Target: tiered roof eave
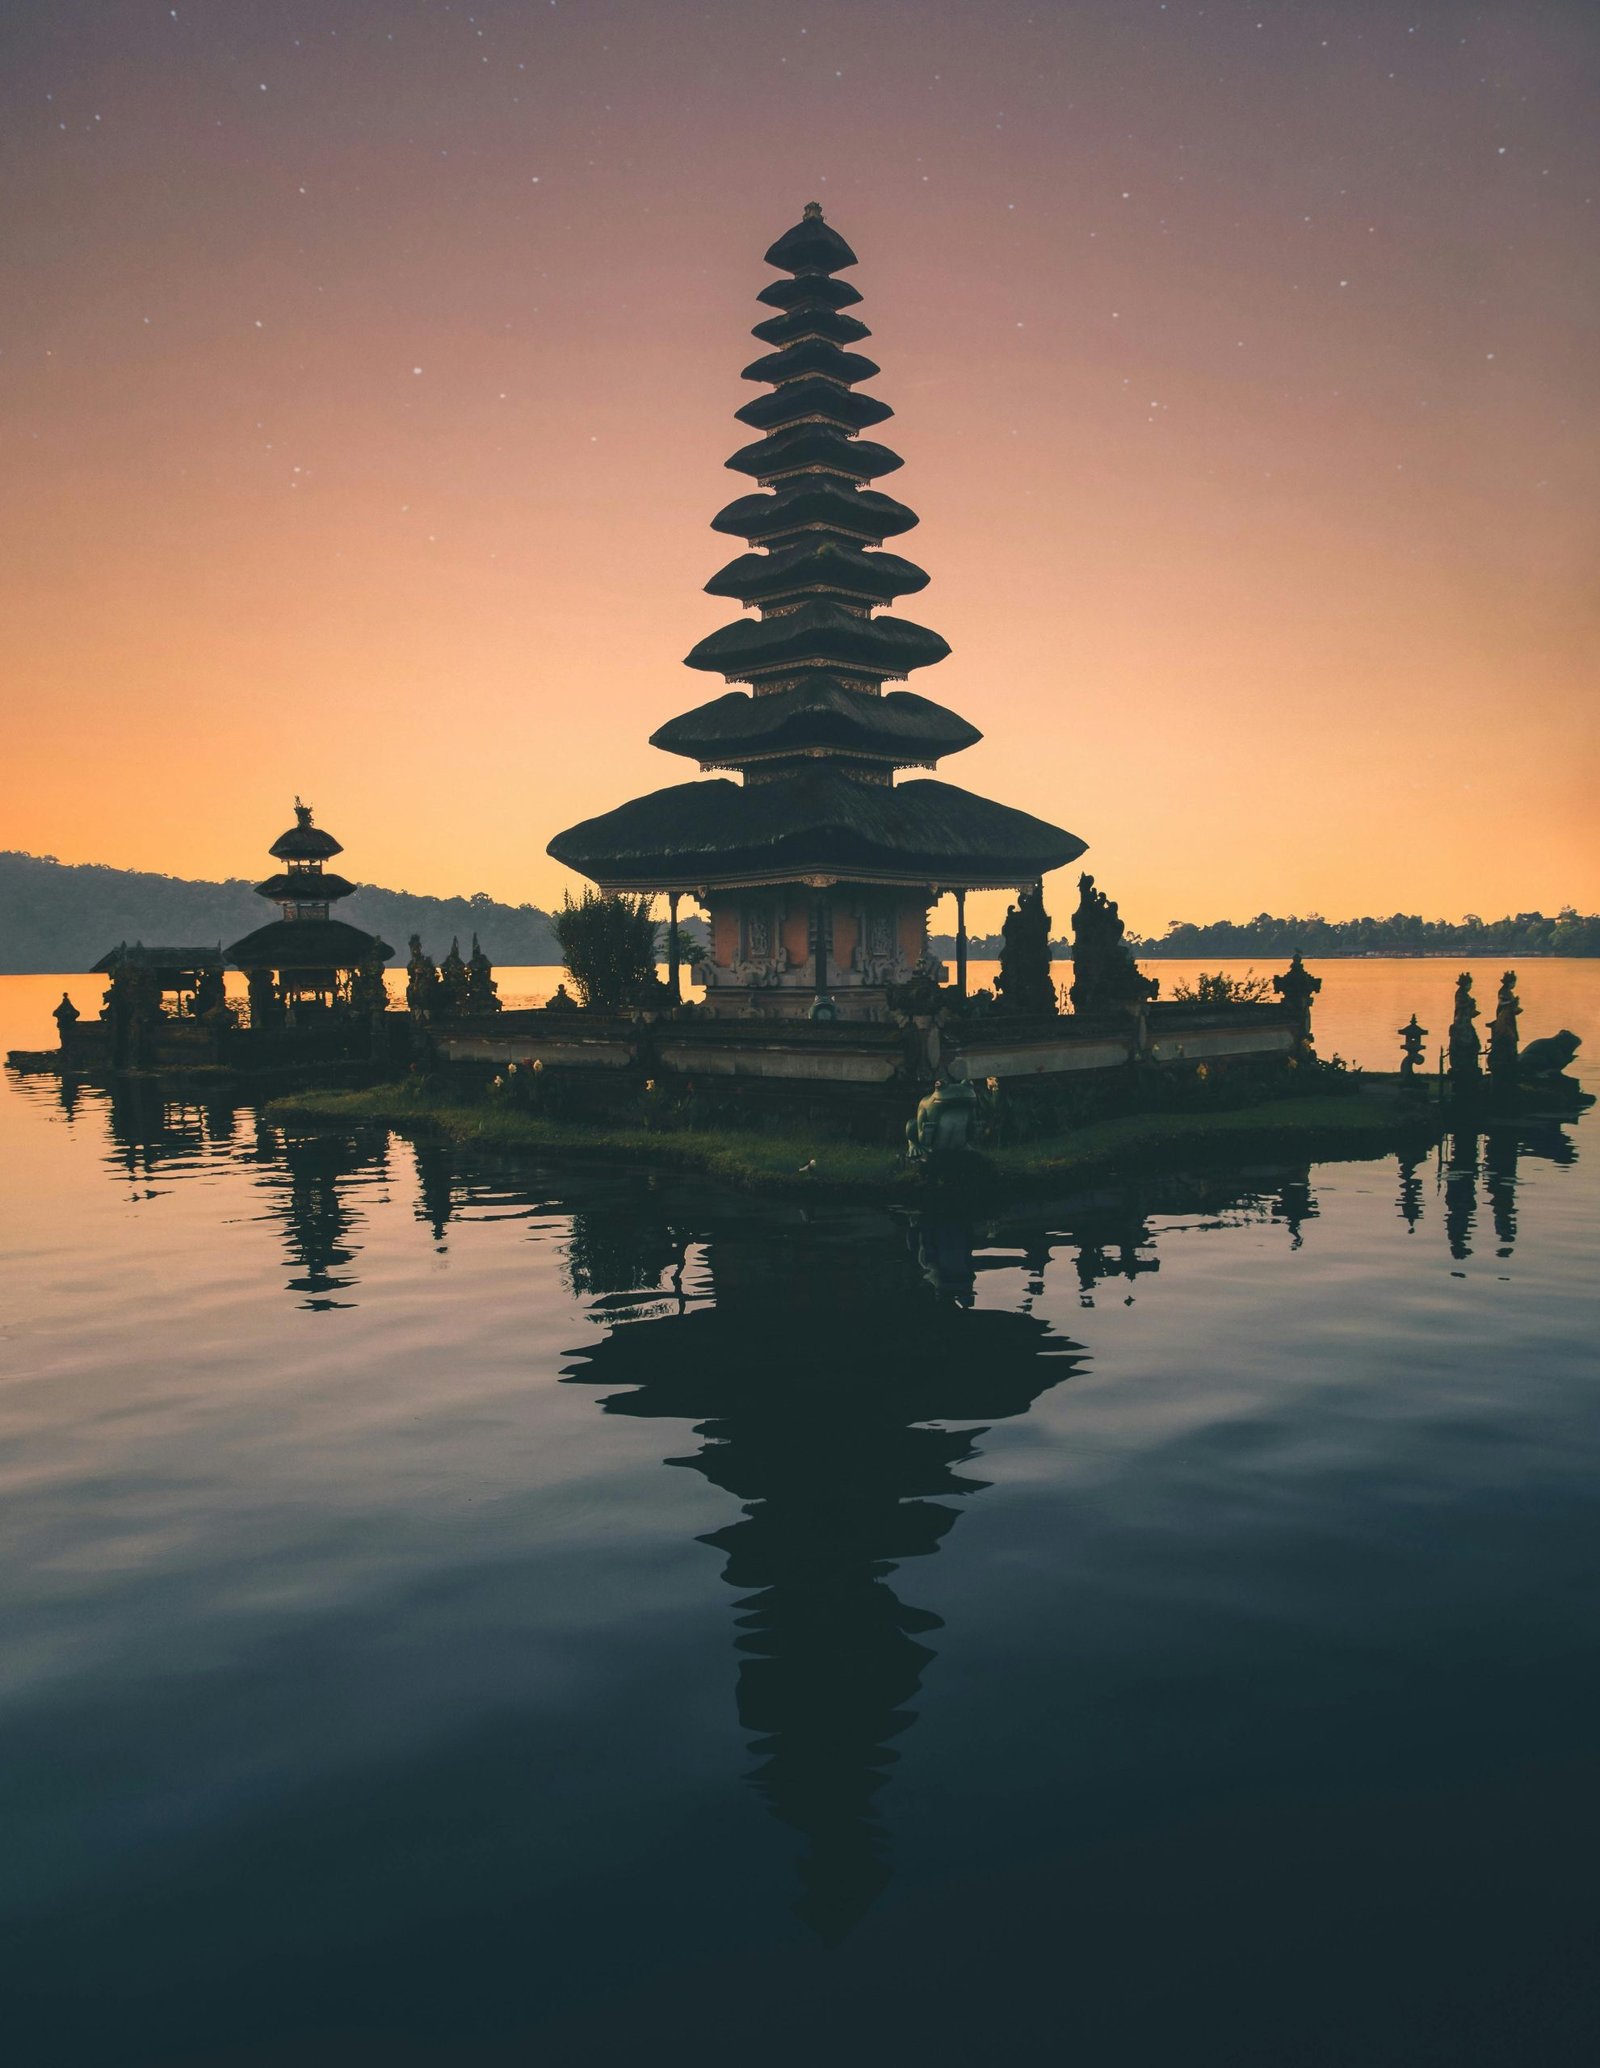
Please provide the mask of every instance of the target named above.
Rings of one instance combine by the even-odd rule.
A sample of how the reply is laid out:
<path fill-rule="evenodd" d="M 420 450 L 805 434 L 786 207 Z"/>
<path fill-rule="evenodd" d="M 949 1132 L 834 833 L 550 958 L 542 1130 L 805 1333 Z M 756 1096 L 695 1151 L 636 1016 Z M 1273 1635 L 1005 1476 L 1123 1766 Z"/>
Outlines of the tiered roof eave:
<path fill-rule="evenodd" d="M 1016 888 L 1078 857 L 1086 844 L 1058 827 L 936 779 L 920 778 L 892 785 L 865 783 L 820 760 L 786 776 L 749 787 L 720 777 L 666 787 L 567 830 L 550 843 L 551 855 L 607 889 L 662 892 L 735 888 L 763 883 L 856 881 L 942 889 Z"/>

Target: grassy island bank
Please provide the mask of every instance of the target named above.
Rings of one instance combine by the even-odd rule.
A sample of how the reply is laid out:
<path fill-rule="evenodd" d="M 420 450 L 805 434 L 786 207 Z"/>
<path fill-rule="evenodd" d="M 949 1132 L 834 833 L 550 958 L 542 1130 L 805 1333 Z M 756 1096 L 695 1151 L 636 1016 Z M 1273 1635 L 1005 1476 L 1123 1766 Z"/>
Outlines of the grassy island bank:
<path fill-rule="evenodd" d="M 852 1142 L 815 1129 L 779 1132 L 554 1118 L 403 1084 L 383 1084 L 365 1089 L 301 1093 L 275 1101 L 267 1109 L 271 1119 L 333 1128 L 379 1122 L 407 1135 L 441 1138 L 488 1148 L 534 1150 L 582 1159 L 629 1162 L 692 1171 L 738 1185 L 813 1193 L 918 1193 L 929 1181 L 890 1145 Z M 1316 1161 L 1354 1159 L 1431 1145 L 1445 1129 L 1440 1106 L 1402 1095 L 1394 1079 L 1376 1079 L 1339 1094 L 1271 1098 L 1250 1106 L 1193 1111 L 1125 1114 L 1087 1122 L 1071 1130 L 982 1151 L 981 1181 L 1008 1190 L 1054 1189 L 1081 1176 L 1232 1161 L 1242 1156 L 1285 1154 Z"/>

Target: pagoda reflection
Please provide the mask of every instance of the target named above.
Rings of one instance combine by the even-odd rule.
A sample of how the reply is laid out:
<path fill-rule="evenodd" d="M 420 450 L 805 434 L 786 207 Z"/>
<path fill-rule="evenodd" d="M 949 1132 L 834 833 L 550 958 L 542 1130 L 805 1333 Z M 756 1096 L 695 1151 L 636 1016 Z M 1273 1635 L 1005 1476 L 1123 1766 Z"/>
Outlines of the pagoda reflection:
<path fill-rule="evenodd" d="M 350 1237 L 362 1218 L 355 1203 L 356 1182 L 386 1175 L 389 1137 L 386 1130 L 296 1133 L 255 1116 L 255 1156 L 261 1167 L 258 1181 L 267 1199 L 267 1215 L 281 1223 L 292 1274 L 285 1282 L 288 1290 L 302 1295 L 300 1305 L 316 1312 L 355 1305 L 346 1297 L 358 1283 L 352 1268 L 360 1250 Z"/>
<path fill-rule="evenodd" d="M 841 1940 L 889 1881 L 888 1837 L 877 1807 L 898 1738 L 911 1724 L 940 1618 L 902 1599 L 888 1582 L 902 1563 L 933 1554 L 983 1480 L 969 1472 L 984 1425 L 1017 1415 L 1079 1367 L 1085 1353 L 1032 1314 L 975 1307 L 972 1235 L 958 1222 L 922 1222 L 900 1239 L 887 1229 L 800 1223 L 783 1230 L 719 1230 L 704 1252 L 714 1302 L 680 1294 L 665 1311 L 615 1327 L 565 1377 L 609 1389 L 605 1412 L 693 1423 L 701 1447 L 667 1462 L 694 1470 L 742 1503 L 742 1517 L 700 1540 L 724 1554 L 724 1579 L 739 1593 L 737 1711 L 757 1759 L 749 1780 L 776 1817 L 804 1836 L 798 1914 L 827 1942 Z M 661 1230 L 644 1253 L 632 1218 L 610 1231 L 588 1213 L 580 1253 L 592 1292 L 625 1296 L 662 1283 Z M 608 1255 L 622 1273 L 593 1275 L 596 1260 Z"/>
<path fill-rule="evenodd" d="M 284 1283 L 310 1309 L 323 1310 L 355 1304 L 344 1297 L 358 1283 L 351 1268 L 359 1252 L 350 1236 L 361 1218 L 353 1197 L 358 1186 L 386 1175 L 389 1135 L 384 1129 L 298 1133 L 266 1120 L 259 1111 L 222 1096 L 207 1100 L 171 1096 L 160 1079 L 129 1076 L 116 1078 L 108 1092 L 93 1094 L 105 1116 L 109 1163 L 138 1191 L 151 1198 L 175 1181 L 201 1176 L 220 1160 L 249 1166 L 265 1203 L 264 1217 L 281 1225 L 291 1274 Z"/>

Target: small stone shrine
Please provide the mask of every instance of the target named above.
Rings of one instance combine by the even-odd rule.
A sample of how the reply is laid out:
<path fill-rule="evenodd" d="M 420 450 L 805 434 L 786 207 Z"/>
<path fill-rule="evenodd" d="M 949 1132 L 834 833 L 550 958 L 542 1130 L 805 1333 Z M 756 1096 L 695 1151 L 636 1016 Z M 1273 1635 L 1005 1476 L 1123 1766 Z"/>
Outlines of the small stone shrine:
<path fill-rule="evenodd" d="M 1418 1066 L 1423 1059 L 1423 1044 L 1429 1030 L 1419 1024 L 1414 1011 L 1407 1024 L 1397 1032 L 1402 1044 L 1402 1055 L 1400 1074 L 1402 1082 L 1408 1085 L 1418 1082 Z"/>
<path fill-rule="evenodd" d="M 1295 951 L 1288 971 L 1273 976 L 1271 985 L 1295 1019 L 1296 1029 L 1296 1052 L 1302 1055 L 1309 1054 L 1313 1046 L 1312 1023 L 1312 1002 L 1322 988 L 1323 980 L 1310 974 L 1305 968 L 1300 952 Z"/>

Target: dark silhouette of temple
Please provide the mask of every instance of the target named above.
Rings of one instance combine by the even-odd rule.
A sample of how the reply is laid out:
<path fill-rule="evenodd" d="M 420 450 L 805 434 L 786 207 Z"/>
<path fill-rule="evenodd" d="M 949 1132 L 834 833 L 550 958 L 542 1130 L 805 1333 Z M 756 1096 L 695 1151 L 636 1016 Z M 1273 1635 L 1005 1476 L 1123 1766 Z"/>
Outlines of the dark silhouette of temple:
<path fill-rule="evenodd" d="M 860 435 L 893 414 L 886 403 L 858 392 L 880 369 L 854 348 L 870 333 L 847 309 L 862 297 L 837 277 L 857 260 L 814 202 L 765 255 L 784 274 L 757 297 L 775 313 L 754 328 L 765 350 L 743 376 L 773 389 L 735 414 L 760 436 L 726 463 L 759 485 L 718 512 L 712 527 L 751 546 L 709 580 L 706 590 L 757 611 L 697 643 L 686 664 L 741 685 L 659 728 L 652 743 L 727 776 L 664 788 L 559 834 L 548 852 L 607 889 L 667 893 L 675 918 L 679 897 L 693 895 L 711 915 L 711 956 L 704 970 L 713 1011 L 803 1012 L 825 992 L 848 1018 L 871 1015 L 928 957 L 926 910 L 943 891 L 1024 887 L 1083 852 L 1084 842 L 1062 829 L 938 780 L 895 781 L 899 770 L 931 767 L 981 737 L 965 719 L 920 695 L 883 687 L 944 658 L 949 649 L 939 634 L 882 608 L 926 586 L 924 570 L 881 547 L 917 524 L 911 509 L 867 485 L 902 466 L 895 452 Z"/>
<path fill-rule="evenodd" d="M 269 851 L 281 864 L 279 871 L 255 886 L 256 894 L 278 906 L 281 916 L 232 943 L 226 951 L 227 960 L 250 974 L 252 1017 L 263 1020 L 281 1008 L 320 1008 L 351 998 L 360 983 L 354 973 L 370 966 L 379 973 L 371 1007 L 383 1011 L 381 968 L 395 952 L 388 943 L 331 915 L 331 906 L 354 893 L 357 886 L 325 865 L 343 850 L 340 841 L 314 823 L 312 809 L 296 798 L 295 823 L 273 842 Z"/>

